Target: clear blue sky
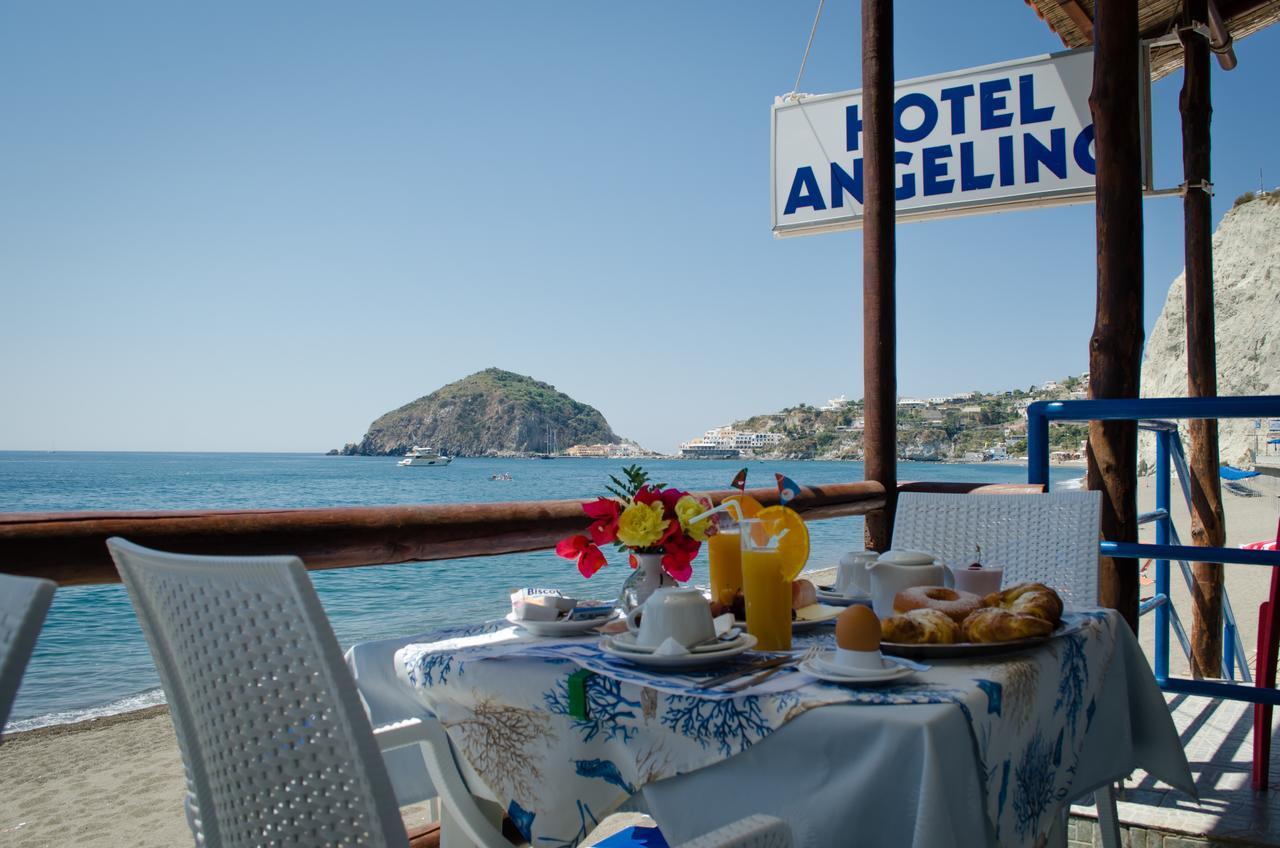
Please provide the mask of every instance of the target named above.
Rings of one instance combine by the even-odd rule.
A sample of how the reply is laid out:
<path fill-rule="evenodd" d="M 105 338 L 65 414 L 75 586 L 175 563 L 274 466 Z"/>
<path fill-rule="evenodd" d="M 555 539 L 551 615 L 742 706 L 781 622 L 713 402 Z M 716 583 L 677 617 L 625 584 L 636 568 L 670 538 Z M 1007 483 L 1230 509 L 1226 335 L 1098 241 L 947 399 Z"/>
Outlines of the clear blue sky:
<path fill-rule="evenodd" d="M 322 450 L 358 439 L 376 416 L 487 365 L 528 373 L 600 408 L 619 432 L 659 450 L 732 418 L 838 394 L 861 396 L 860 234 L 850 232 L 775 241 L 769 230 L 769 105 L 792 87 L 817 3 L 707 2 L 689 3 L 216 3 L 4 3 L 0 14 L 0 449 Z M 1085 370 L 1095 283 L 1092 205 L 907 225 L 899 228 L 900 388 L 902 395 L 1023 386 Z M 1062 49 L 1059 40 L 1022 3 L 955 4 L 898 2 L 897 77 L 902 79 Z M 1265 171 L 1280 183 L 1275 80 L 1280 78 L 1280 31 L 1240 41 L 1238 70 L 1214 73 L 1216 218 Z M 802 87 L 813 93 L 860 86 L 857 2 L 828 3 Z M 1148 329 L 1182 263 L 1180 202 L 1146 201 Z M 1176 74 L 1154 86 L 1157 182 L 1181 182 Z"/>

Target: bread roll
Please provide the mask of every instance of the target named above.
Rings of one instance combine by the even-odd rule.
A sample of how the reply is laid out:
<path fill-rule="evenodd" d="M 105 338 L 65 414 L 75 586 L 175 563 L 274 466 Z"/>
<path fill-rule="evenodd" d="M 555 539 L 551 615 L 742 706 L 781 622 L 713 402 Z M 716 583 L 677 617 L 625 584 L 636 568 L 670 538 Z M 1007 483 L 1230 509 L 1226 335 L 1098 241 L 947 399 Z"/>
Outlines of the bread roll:
<path fill-rule="evenodd" d="M 1011 612 L 1036 616 L 1049 623 L 1051 628 L 1056 627 L 1061 620 L 1063 609 L 1063 603 L 1059 595 L 1052 589 L 1040 583 L 1021 583 L 1004 590 L 986 596 L 983 600 L 984 607 L 996 607 Z"/>
<path fill-rule="evenodd" d="M 892 616 L 882 622 L 882 639 L 887 642 L 910 644 L 953 644 L 960 641 L 960 628 L 953 620 L 943 613 L 933 609 L 914 609 L 901 615 Z"/>
<path fill-rule="evenodd" d="M 792 609 L 795 610 L 817 603 L 816 587 L 808 580 L 802 579 L 791 582 L 792 596 Z"/>
<path fill-rule="evenodd" d="M 1018 613 L 995 607 L 989 607 L 978 610 L 967 617 L 961 626 L 964 641 L 978 643 L 1006 642 L 1029 638 L 1048 636 L 1052 631 L 1054 626 L 1045 620 L 1033 615 Z"/>

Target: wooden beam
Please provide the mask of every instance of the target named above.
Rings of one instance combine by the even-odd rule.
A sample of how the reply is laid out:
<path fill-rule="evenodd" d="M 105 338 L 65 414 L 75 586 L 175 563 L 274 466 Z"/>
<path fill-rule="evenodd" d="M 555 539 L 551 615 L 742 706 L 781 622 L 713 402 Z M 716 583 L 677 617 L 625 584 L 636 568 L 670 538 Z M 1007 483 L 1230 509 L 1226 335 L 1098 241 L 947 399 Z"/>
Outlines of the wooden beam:
<path fill-rule="evenodd" d="M 1059 4 L 1062 9 L 1067 15 L 1080 33 L 1087 41 L 1092 42 L 1093 38 L 1093 22 L 1086 11 L 1082 8 L 1076 0 L 1062 0 Z"/>
<path fill-rule="evenodd" d="M 892 536 L 897 476 L 895 234 L 894 90 L 893 0 L 862 0 L 862 82 L 864 186 L 863 253 L 864 438 L 864 478 L 881 484 L 887 498 L 886 509 L 866 519 L 865 545 L 871 550 L 887 550 Z"/>
<path fill-rule="evenodd" d="M 118 575 L 103 542 L 115 535 L 149 547 L 176 552 L 223 555 L 293 554 L 313 570 L 460 558 L 542 550 L 553 547 L 559 539 L 585 530 L 588 522 L 577 499 L 521 502 L 311 509 L 225 510 L 150 512 L 0 513 L 0 572 L 48 578 L 64 585 L 118 582 Z M 875 481 L 805 487 L 790 504 L 809 520 L 865 514 L 885 507 L 884 489 Z M 777 488 L 748 490 L 765 505 L 779 502 Z M 736 489 L 703 493 L 717 503 Z"/>
<path fill-rule="evenodd" d="M 1186 30 L 1182 33 L 1184 78 L 1179 101 L 1182 125 L 1184 181 L 1188 188 L 1184 196 L 1184 224 L 1188 397 L 1213 397 L 1217 396 L 1214 314 L 1211 198 L 1206 186 L 1210 180 L 1211 113 L 1210 54 L 1207 37 Z M 1226 542 L 1219 472 L 1219 444 L 1216 420 L 1193 420 L 1189 422 L 1190 435 L 1191 511 L 1193 545 L 1220 547 Z M 1219 677 L 1222 652 L 1222 615 L 1223 565 L 1216 563 L 1193 563 L 1192 674 L 1197 677 Z M 1186 24 L 1207 22 L 1206 0 L 1186 0 Z"/>
<path fill-rule="evenodd" d="M 1097 300 L 1094 330 L 1090 342 L 1090 398 L 1138 398 L 1143 334 L 1143 234 L 1137 4 L 1129 0 L 1098 0 L 1095 7 L 1095 38 L 1093 80 L 1090 105 L 1095 128 L 1096 172 Z M 1106 541 L 1137 541 L 1137 422 L 1090 422 L 1087 485 L 1103 493 L 1101 528 Z M 1138 573 L 1136 559 L 1103 558 L 1100 563 L 1099 592 L 1101 603 L 1119 610 L 1136 633 L 1138 625 Z"/>

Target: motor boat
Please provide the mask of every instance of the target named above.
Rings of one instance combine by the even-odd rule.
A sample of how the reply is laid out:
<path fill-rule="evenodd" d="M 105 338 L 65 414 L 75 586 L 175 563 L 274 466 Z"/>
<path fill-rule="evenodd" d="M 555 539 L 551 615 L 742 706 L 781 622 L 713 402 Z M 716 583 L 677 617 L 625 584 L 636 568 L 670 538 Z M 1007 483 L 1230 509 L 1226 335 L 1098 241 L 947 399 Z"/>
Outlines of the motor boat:
<path fill-rule="evenodd" d="M 443 466 L 451 463 L 452 457 L 441 454 L 429 448 L 420 447 L 415 445 L 397 465 L 402 466 Z"/>

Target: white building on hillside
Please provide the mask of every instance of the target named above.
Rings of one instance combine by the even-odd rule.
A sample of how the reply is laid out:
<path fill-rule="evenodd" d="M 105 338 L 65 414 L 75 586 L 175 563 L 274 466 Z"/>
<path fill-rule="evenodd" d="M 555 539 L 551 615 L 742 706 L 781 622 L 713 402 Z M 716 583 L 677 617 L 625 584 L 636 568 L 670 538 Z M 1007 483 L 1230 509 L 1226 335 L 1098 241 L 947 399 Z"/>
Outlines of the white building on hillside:
<path fill-rule="evenodd" d="M 731 457 L 740 455 L 743 451 L 752 451 L 778 445 L 785 439 L 782 434 L 734 430 L 729 424 L 706 431 L 701 437 L 682 443 L 680 447 L 683 456 L 720 456 Z"/>

